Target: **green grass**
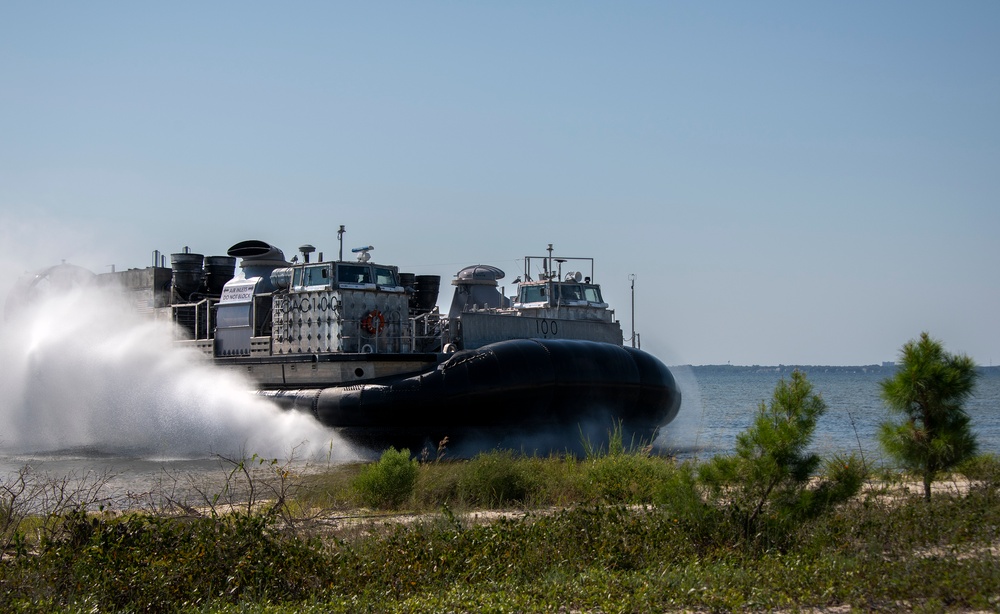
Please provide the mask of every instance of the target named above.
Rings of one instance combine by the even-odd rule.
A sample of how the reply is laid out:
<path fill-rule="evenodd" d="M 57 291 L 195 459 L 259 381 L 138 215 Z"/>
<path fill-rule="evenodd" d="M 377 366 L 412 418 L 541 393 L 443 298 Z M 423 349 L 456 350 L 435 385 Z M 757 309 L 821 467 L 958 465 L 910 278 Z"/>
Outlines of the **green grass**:
<path fill-rule="evenodd" d="M 258 493 L 273 493 L 282 503 L 263 502 L 260 508 L 177 513 L 63 511 L 41 538 L 22 529 L 39 526 L 40 519 L 13 529 L 21 534 L 19 551 L 10 548 L 0 565 L 0 608 L 4 611 L 390 612 L 598 610 L 602 611 L 765 610 L 849 605 L 861 610 L 994 610 L 1000 607 L 1000 565 L 994 549 L 1000 545 L 1000 465 L 995 457 L 980 457 L 962 469 L 979 481 L 966 493 L 937 496 L 931 501 L 876 489 L 785 530 L 782 539 L 746 541 L 725 520 L 727 501 L 710 497 L 697 478 L 697 465 L 625 450 L 611 450 L 580 460 L 566 457 L 534 458 L 493 451 L 468 461 L 412 463 L 396 453 L 382 458 L 405 475 L 414 466 L 414 480 L 381 480 L 406 496 L 388 505 L 366 503 L 359 481 L 382 462 L 331 467 L 328 471 L 288 476 L 285 467 L 256 477 Z M 420 515 L 416 521 L 387 522 L 381 507 Z M 487 519 L 485 509 L 505 509 L 507 514 Z M 355 524 L 336 523 L 349 516 Z"/>

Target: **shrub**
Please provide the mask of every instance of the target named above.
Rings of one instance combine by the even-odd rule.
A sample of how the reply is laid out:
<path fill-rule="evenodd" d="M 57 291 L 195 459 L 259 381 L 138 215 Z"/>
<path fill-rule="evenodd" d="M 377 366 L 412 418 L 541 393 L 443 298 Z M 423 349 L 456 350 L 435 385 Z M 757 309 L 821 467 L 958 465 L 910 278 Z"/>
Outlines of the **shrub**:
<path fill-rule="evenodd" d="M 590 496 L 612 503 L 647 503 L 652 502 L 656 485 L 666 479 L 670 470 L 669 463 L 663 459 L 649 456 L 642 452 L 620 452 L 595 458 L 587 462 L 586 475 Z"/>
<path fill-rule="evenodd" d="M 408 448 L 398 451 L 390 447 L 381 456 L 378 462 L 365 466 L 351 484 L 364 504 L 374 508 L 386 509 L 399 507 L 412 496 L 418 473 L 418 461 L 411 460 Z"/>
<path fill-rule="evenodd" d="M 703 499 L 697 476 L 697 465 L 693 460 L 679 464 L 671 464 L 663 477 L 654 485 L 653 500 L 665 515 L 672 518 L 678 525 L 682 527 L 693 540 L 702 543 L 707 539 L 712 530 L 718 510 L 708 505 Z"/>
<path fill-rule="evenodd" d="M 812 439 L 817 419 L 826 411 L 825 402 L 817 395 L 803 373 L 794 371 L 790 383 L 782 379 L 776 387 L 770 405 L 761 402 L 755 422 L 737 437 L 735 455 L 715 457 L 699 468 L 699 476 L 723 511 L 726 519 L 747 543 L 769 546 L 788 536 L 795 522 L 818 514 L 835 503 L 848 499 L 857 492 L 865 475 L 862 463 L 853 457 L 842 458 L 828 467 L 827 476 L 817 485 L 810 485 L 810 479 L 822 461 L 817 455 L 805 452 Z"/>
<path fill-rule="evenodd" d="M 986 453 L 974 456 L 966 460 L 961 464 L 957 468 L 960 473 L 968 479 L 982 482 L 986 485 L 993 487 L 1000 486 L 1000 455 Z"/>
<path fill-rule="evenodd" d="M 296 600 L 316 594 L 323 584 L 322 578 L 327 568 L 318 542 L 305 541 L 277 531 L 264 516 L 249 516 L 239 512 L 224 516 L 189 519 L 131 514 L 117 519 L 107 514 L 91 515 L 79 509 L 64 516 L 58 534 L 42 541 L 37 555 L 20 558 L 3 571 L 19 581 L 7 584 L 2 592 L 14 609 L 34 611 L 45 611 L 74 609 L 94 611 L 176 611 L 184 607 L 199 609 L 210 603 L 265 602 L 273 599 Z"/>
<path fill-rule="evenodd" d="M 527 465 L 516 458 L 512 452 L 505 450 L 479 454 L 470 461 L 464 469 L 458 483 L 458 494 L 461 499 L 468 503 L 489 506 L 523 502 L 534 492 L 537 482 L 527 469 Z"/>
<path fill-rule="evenodd" d="M 457 503 L 458 495 L 458 484 L 463 464 L 456 461 L 446 461 L 424 462 L 420 463 L 420 469 L 415 488 L 415 503 L 419 509 L 430 510 L 440 510 L 442 505 L 449 505 Z"/>

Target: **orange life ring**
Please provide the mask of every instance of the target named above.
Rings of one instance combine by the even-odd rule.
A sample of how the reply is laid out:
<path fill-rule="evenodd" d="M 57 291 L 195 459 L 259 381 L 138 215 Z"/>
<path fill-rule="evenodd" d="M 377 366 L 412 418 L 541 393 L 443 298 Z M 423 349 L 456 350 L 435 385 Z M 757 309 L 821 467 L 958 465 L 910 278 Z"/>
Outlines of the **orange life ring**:
<path fill-rule="evenodd" d="M 370 334 L 379 334 L 385 327 L 385 318 L 379 310 L 375 309 L 368 313 L 361 322 L 362 328 Z"/>

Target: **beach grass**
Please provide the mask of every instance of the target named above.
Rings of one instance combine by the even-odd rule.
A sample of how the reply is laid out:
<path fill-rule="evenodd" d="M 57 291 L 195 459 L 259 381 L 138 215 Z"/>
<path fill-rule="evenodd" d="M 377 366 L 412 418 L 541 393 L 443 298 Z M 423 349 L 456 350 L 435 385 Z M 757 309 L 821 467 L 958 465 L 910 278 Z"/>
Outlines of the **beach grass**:
<path fill-rule="evenodd" d="M 232 472 L 233 480 L 254 480 L 255 506 L 229 505 L 231 496 L 162 504 L 154 510 L 63 509 L 56 522 L 33 520 L 13 529 L 0 569 L 0 602 L 6 611 L 430 612 L 451 611 L 701 611 L 853 608 L 865 610 L 994 610 L 1000 604 L 1000 460 L 987 454 L 969 462 L 928 502 L 903 474 L 871 478 L 859 495 L 827 512 L 794 525 L 761 525 L 761 530 L 781 533 L 750 540 L 725 519 L 730 511 L 724 498 L 711 498 L 697 480 L 697 461 L 681 462 L 636 451 L 620 451 L 587 457 L 525 457 L 497 450 L 466 461 L 418 463 L 413 481 L 395 479 L 407 496 L 371 505 L 358 482 L 379 463 L 334 466 L 297 475 L 281 464 L 257 463 L 258 472 Z M 31 534 L 41 524 L 51 530 Z M 226 492 L 241 492 L 234 482 Z"/>

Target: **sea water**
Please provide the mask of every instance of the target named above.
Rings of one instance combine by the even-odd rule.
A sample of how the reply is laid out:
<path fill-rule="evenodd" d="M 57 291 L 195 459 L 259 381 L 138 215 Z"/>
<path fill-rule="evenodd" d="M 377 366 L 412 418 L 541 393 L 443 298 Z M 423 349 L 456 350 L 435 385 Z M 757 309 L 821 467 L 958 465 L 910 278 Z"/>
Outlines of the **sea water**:
<path fill-rule="evenodd" d="M 0 391 L 0 478 L 27 465 L 57 474 L 97 470 L 154 475 L 164 467 L 195 472 L 204 467 L 217 469 L 216 455 L 296 456 L 314 461 L 343 462 L 372 457 L 372 451 L 356 450 L 306 414 L 282 411 L 245 392 L 253 385 L 175 347 L 169 324 L 149 321 L 128 313 L 107 296 L 73 290 L 36 304 L 30 314 L 0 324 Z M 684 397 L 678 417 L 660 431 L 659 447 L 681 458 L 705 458 L 733 451 L 737 434 L 749 427 L 760 403 L 769 401 L 779 380 L 789 378 L 795 367 L 680 366 L 671 368 Z M 876 436 L 878 425 L 890 416 L 880 397 L 880 382 L 894 374 L 890 367 L 799 367 L 829 408 L 818 423 L 812 448 L 824 455 L 857 452 L 875 463 L 882 459 Z M 1000 368 L 984 368 L 967 407 L 983 452 L 1000 453 Z"/>
<path fill-rule="evenodd" d="M 899 419 L 889 412 L 881 398 L 880 383 L 894 374 L 894 367 L 876 365 L 851 367 L 791 366 L 752 367 L 720 365 L 716 366 L 684 366 L 671 368 L 683 395 L 681 410 L 676 420 L 663 428 L 657 444 L 681 458 L 704 458 L 733 452 L 737 435 L 750 426 L 761 403 L 770 403 L 776 385 L 783 379 L 788 381 L 795 369 L 801 370 L 828 408 L 817 424 L 811 448 L 822 455 L 860 453 L 868 461 L 878 463 L 884 460 L 877 438 L 878 424 L 888 419 Z M 1000 453 L 1000 367 L 981 368 L 973 396 L 965 406 L 968 412 L 982 452 Z"/>

